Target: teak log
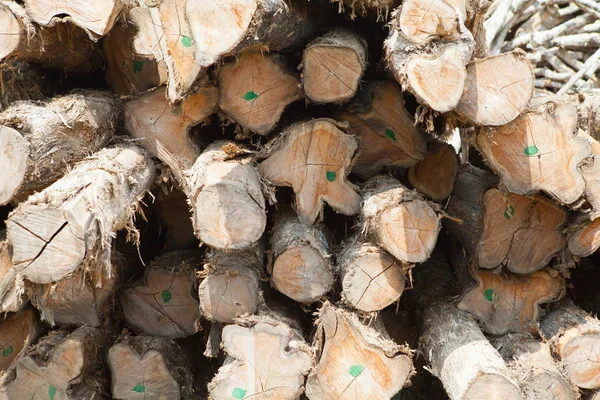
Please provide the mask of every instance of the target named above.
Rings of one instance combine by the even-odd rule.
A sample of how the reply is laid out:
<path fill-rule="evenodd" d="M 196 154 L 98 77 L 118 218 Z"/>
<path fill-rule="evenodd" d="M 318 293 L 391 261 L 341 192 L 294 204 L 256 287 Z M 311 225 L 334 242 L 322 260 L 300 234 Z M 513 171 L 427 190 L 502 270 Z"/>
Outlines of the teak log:
<path fill-rule="evenodd" d="M 586 220 L 583 222 L 575 220 L 572 231 L 568 234 L 568 250 L 574 255 L 578 257 L 586 257 L 592 255 L 600 246 L 600 218 L 597 218 L 592 221 Z"/>
<path fill-rule="evenodd" d="M 226 359 L 216 375 L 208 385 L 210 400 L 221 400 L 251 398 L 275 398 L 283 400 L 298 399 L 303 392 L 305 377 L 311 369 L 312 361 L 312 349 L 304 340 L 301 334 L 284 322 L 269 316 L 255 316 L 236 320 L 236 325 L 228 325 L 223 329 L 222 346 L 226 354 Z"/>
<path fill-rule="evenodd" d="M 200 316 L 199 303 L 196 297 L 196 266 L 200 266 L 200 259 L 195 252 L 189 251 L 187 252 L 171 252 L 163 254 L 146 267 L 144 280 L 140 284 L 124 290 L 121 294 L 120 299 L 125 319 L 129 326 L 148 335 L 170 338 L 180 338 L 195 334 L 200 330 Z"/>
<path fill-rule="evenodd" d="M 219 106 L 226 116 L 237 123 L 245 130 L 262 135 L 266 135 L 273 130 L 287 105 L 301 98 L 299 77 L 288 70 L 282 57 L 277 55 L 265 54 L 256 50 L 243 52 L 233 60 L 220 67 L 218 74 L 219 98 Z"/>
<path fill-rule="evenodd" d="M 271 284 L 275 289 L 296 301 L 303 303 L 312 303 L 319 300 L 331 290 L 334 282 L 333 267 L 330 260 L 330 240 L 324 226 L 318 222 L 311 226 L 306 226 L 300 222 L 296 213 L 289 207 L 277 211 L 274 218 L 274 224 L 270 240 L 271 251 L 273 262 L 269 267 L 271 276 L 270 280 Z"/>
<path fill-rule="evenodd" d="M 65 176 L 41 192 L 31 196 L 11 213 L 7 221 L 8 240 L 13 247 L 13 266 L 19 275 L 34 283 L 45 284 L 61 280 L 81 266 L 97 274 L 110 269 L 112 239 L 115 232 L 130 224 L 138 202 L 153 183 L 155 175 L 155 167 L 149 155 L 141 149 L 133 146 L 120 146 L 102 150 L 79 163 Z"/>
<path fill-rule="evenodd" d="M 451 145 L 443 143 L 435 143 L 430 148 L 421 161 L 410 167 L 408 173 L 408 178 L 411 185 L 419 192 L 435 201 L 440 202 L 446 199 L 452 194 L 456 177 L 459 167 L 459 159 L 457 153 Z"/>
<path fill-rule="evenodd" d="M 119 117 L 119 104 L 116 98 L 107 93 L 94 91 L 81 91 L 42 102 L 24 101 L 14 103 L 0 114 L 0 168 L 7 173 L 0 182 L 0 205 L 5 204 L 15 197 L 28 194 L 36 190 L 41 190 L 62 176 L 68 168 L 88 155 L 104 147 L 114 137 Z"/>
<path fill-rule="evenodd" d="M 14 312 L 18 312 L 22 310 L 27 302 L 24 285 L 22 278 L 18 277 L 16 272 L 12 267 L 12 263 L 13 251 L 12 246 L 6 239 L 6 230 L 0 230 L 0 313 Z"/>
<path fill-rule="evenodd" d="M 27 309 L 17 313 L 13 314 L 9 316 L 0 323 L 0 373 L 7 371 L 13 362 L 21 356 L 30 344 L 36 340 L 41 331 L 41 327 L 39 324 L 37 314 L 31 309 Z"/>
<path fill-rule="evenodd" d="M 198 293 L 202 315 L 209 320 L 224 323 L 232 323 L 236 317 L 245 314 L 255 314 L 260 300 L 259 286 L 260 274 L 263 268 L 263 252 L 259 246 L 247 250 L 235 252 L 211 251 L 207 256 L 205 267 L 206 275 L 199 285 Z"/>
<path fill-rule="evenodd" d="M 359 212 L 361 199 L 351 183 L 346 180 L 346 176 L 350 172 L 353 156 L 358 146 L 357 139 L 341 131 L 333 120 L 323 118 L 294 124 L 283 132 L 281 140 L 276 138 L 268 158 L 259 165 L 259 172 L 263 178 L 277 186 L 291 186 L 296 195 L 296 208 L 301 222 L 307 225 L 313 224 L 322 211 L 323 201 L 327 202 L 334 210 L 345 215 L 352 215 Z"/>
<path fill-rule="evenodd" d="M 186 359 L 180 347 L 173 341 L 169 339 L 146 336 L 123 336 L 108 350 L 108 362 L 112 379 L 112 398 L 121 400 L 162 399 L 189 400 L 193 398 L 191 384 L 193 378 Z"/>
<path fill-rule="evenodd" d="M 309 43 L 304 51 L 302 62 L 302 83 L 305 95 L 310 100 L 316 103 L 323 103 L 342 102 L 351 98 L 356 94 L 360 80 L 366 68 L 367 62 L 367 43 L 354 32 L 340 29 L 335 29 L 315 39 Z"/>
<path fill-rule="evenodd" d="M 404 100 L 400 86 L 394 81 L 383 81 L 370 84 L 365 84 L 359 93 L 346 110 L 338 115 L 337 119 L 341 121 L 347 121 L 351 132 L 360 138 L 360 145 L 351 171 L 367 179 L 379 173 L 385 168 L 401 168 L 411 166 L 423 159 L 426 149 L 425 137 L 414 124 L 413 119 L 404 106 Z"/>
<path fill-rule="evenodd" d="M 441 380 L 450 400 L 480 399 L 484 392 L 487 400 L 523 400 L 519 386 L 511 377 L 505 362 L 481 332 L 476 322 L 466 313 L 456 308 L 454 300 L 457 290 L 450 267 L 442 260 L 434 258 L 413 270 L 414 288 L 408 293 L 409 299 L 419 318 L 420 341 L 419 345 L 431 372 Z"/>
<path fill-rule="evenodd" d="M 405 386 L 413 373 L 412 356 L 407 346 L 400 346 L 389 339 L 382 324 L 376 327 L 363 324 L 356 315 L 335 307 L 326 301 L 320 310 L 317 322 L 317 331 L 313 344 L 316 349 L 316 365 L 309 374 L 306 385 L 306 395 L 311 400 L 333 400 L 348 396 L 354 398 L 366 398 L 376 400 L 390 399 Z"/>
<path fill-rule="evenodd" d="M 569 301 L 563 301 L 551 310 L 542 321 L 540 325 L 542 333 L 545 339 L 550 341 L 561 361 L 565 372 L 570 381 L 581 388 L 588 389 L 600 389 L 600 321 L 577 307 Z"/>
<path fill-rule="evenodd" d="M 342 286 L 342 296 L 345 302 L 355 309 L 366 312 L 378 311 L 399 300 L 406 283 L 405 275 L 406 271 L 410 266 L 398 262 L 390 254 L 360 237 L 349 239 L 337 256 L 337 260 Z"/>
<path fill-rule="evenodd" d="M 362 209 L 363 229 L 366 235 L 400 261 L 411 263 L 420 263 L 428 259 L 434 249 L 441 226 L 440 219 L 430 204 L 421 198 L 419 194 L 407 188 L 391 176 L 378 175 L 365 183 Z"/>

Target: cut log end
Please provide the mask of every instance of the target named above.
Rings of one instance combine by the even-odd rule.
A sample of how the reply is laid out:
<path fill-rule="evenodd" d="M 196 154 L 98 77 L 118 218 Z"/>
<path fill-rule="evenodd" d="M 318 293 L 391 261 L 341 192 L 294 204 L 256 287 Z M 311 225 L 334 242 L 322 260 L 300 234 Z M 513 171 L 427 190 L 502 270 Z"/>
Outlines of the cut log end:
<path fill-rule="evenodd" d="M 2 31 L 0 34 L 0 61 L 12 54 L 17 48 L 21 39 L 22 30 L 18 20 L 10 9 L 6 6 L 0 5 L 0 26 L 2 26 Z"/>
<path fill-rule="evenodd" d="M 430 150 L 423 159 L 409 169 L 408 178 L 411 184 L 416 190 L 435 201 L 440 202 L 449 197 L 452 192 L 454 187 L 454 183 L 459 167 L 459 161 L 458 156 L 452 146 L 448 145 L 439 145 Z"/>
<path fill-rule="evenodd" d="M 505 375 L 496 373 L 486 373 L 476 378 L 470 383 L 468 388 L 461 398 L 463 400 L 480 400 L 482 397 L 482 393 L 485 393 L 486 400 L 522 400 L 522 395 L 518 386 Z"/>
<path fill-rule="evenodd" d="M 458 39 L 459 33 L 458 17 L 455 10 L 448 2 L 441 0 L 431 0 L 427 1 L 417 0 L 404 1 L 401 9 L 399 22 L 402 32 L 414 43 L 419 44 L 427 42 L 437 38 L 445 39 L 450 41 Z"/>
<path fill-rule="evenodd" d="M 575 328 L 571 328 L 571 330 L 567 330 L 564 335 L 560 338 L 558 343 L 559 353 L 567 375 L 571 381 L 581 388 L 592 389 L 600 388 L 600 349 L 597 347 L 600 342 L 600 330 L 588 332 Z"/>
<path fill-rule="evenodd" d="M 569 251 L 574 255 L 580 257 L 586 257 L 594 253 L 600 246 L 600 218 L 598 218 L 593 221 L 588 222 L 574 231 L 569 235 L 568 244 Z"/>
<path fill-rule="evenodd" d="M 26 139 L 17 131 L 8 127 L 0 125 L 0 169 L 2 171 L 2 180 L 0 180 L 0 206 L 10 201 L 20 188 L 26 173 L 29 154 L 29 145 Z"/>
<path fill-rule="evenodd" d="M 39 332 L 36 313 L 33 310 L 29 309 L 16 314 L 11 315 L 0 323 L 0 373 L 8 370 L 11 365 L 21 354 L 24 349 L 36 339 Z"/>

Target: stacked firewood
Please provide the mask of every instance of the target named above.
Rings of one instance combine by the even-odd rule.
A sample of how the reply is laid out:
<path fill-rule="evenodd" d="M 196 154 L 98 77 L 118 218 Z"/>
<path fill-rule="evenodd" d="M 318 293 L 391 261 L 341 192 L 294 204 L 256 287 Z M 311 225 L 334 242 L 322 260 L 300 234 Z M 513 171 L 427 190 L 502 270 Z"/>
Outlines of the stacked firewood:
<path fill-rule="evenodd" d="M 594 253 L 600 246 L 600 136 L 598 83 L 600 6 L 588 0 L 499 0 L 495 2 L 456 0 L 233 0 L 94 1 L 0 0 L 0 312 L 0 399 L 392 399 L 600 399 L 600 298 Z"/>

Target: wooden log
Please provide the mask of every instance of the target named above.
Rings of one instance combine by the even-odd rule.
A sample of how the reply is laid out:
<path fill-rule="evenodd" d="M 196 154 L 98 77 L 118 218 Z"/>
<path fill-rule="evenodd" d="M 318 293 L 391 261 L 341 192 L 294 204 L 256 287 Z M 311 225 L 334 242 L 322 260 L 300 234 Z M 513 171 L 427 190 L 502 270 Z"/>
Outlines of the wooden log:
<path fill-rule="evenodd" d="M 330 259 L 330 240 L 324 225 L 317 223 L 309 227 L 300 222 L 296 213 L 290 208 L 284 208 L 277 211 L 274 218 L 274 225 L 270 239 L 271 253 L 273 264 L 269 265 L 270 283 L 275 289 L 296 301 L 303 303 L 312 303 L 319 300 L 331 290 L 334 282 L 333 268 Z"/>
<path fill-rule="evenodd" d="M 581 388 L 588 389 L 600 389 L 600 345 L 600 322 L 567 300 L 556 305 L 541 322 L 541 331 L 545 339 L 550 341 L 561 361 L 565 372 L 570 381 Z"/>
<path fill-rule="evenodd" d="M 444 260 L 432 258 L 425 264 L 413 269 L 414 289 L 407 294 L 412 307 L 416 310 L 419 317 L 420 342 L 419 347 L 427 362 L 430 371 L 441 380 L 450 400 L 480 399 L 484 392 L 487 399 L 523 399 L 517 383 L 513 380 L 507 367 L 500 355 L 491 345 L 480 330 L 476 322 L 466 313 L 456 308 L 454 296 L 458 293 L 451 270 Z"/>
<path fill-rule="evenodd" d="M 401 168 L 411 166 L 423 159 L 426 149 L 425 137 L 416 127 L 412 118 L 404 106 L 404 100 L 401 89 L 397 83 L 390 81 L 383 81 L 364 85 L 355 100 L 349 105 L 348 109 L 337 116 L 337 120 L 349 122 L 350 131 L 361 139 L 356 159 L 351 171 L 366 179 L 370 178 L 379 173 L 385 168 Z"/>
<path fill-rule="evenodd" d="M 0 230 L 0 312 L 4 313 L 21 311 L 27 302 L 23 280 L 17 276 L 16 272 L 12 267 L 12 263 L 13 251 L 12 246 L 6 239 L 6 230 Z"/>
<path fill-rule="evenodd" d="M 593 391 L 595 392 L 591 393 L 589 400 L 600 400 L 600 390 L 596 391 Z"/>
<path fill-rule="evenodd" d="M 492 343 L 498 350 L 513 371 L 524 394 L 525 399 L 536 400 L 574 400 L 579 398 L 578 390 L 568 381 L 553 358 L 548 344 L 524 335 L 505 335 Z"/>
<path fill-rule="evenodd" d="M 170 338 L 180 338 L 195 334 L 201 329 L 199 304 L 194 295 L 196 291 L 196 267 L 201 263 L 197 253 L 192 251 L 186 252 L 171 252 L 161 255 L 146 267 L 144 281 L 133 287 L 124 290 L 120 295 L 120 299 L 125 319 L 129 325 L 136 330 L 148 335 Z"/>
<path fill-rule="evenodd" d="M 565 204 L 573 203 L 583 195 L 585 190 L 585 181 L 579 168 L 581 162 L 591 154 L 591 147 L 587 141 L 576 136 L 577 122 L 576 104 L 569 99 L 546 102 L 540 106 L 536 106 L 510 123 L 492 130 L 490 134 L 482 128 L 477 137 L 477 143 L 488 164 L 499 174 L 503 183 L 509 191 L 519 194 L 527 194 L 533 191 L 543 191 Z"/>
<path fill-rule="evenodd" d="M 5 204 L 14 197 L 42 189 L 62 176 L 68 168 L 88 155 L 105 146 L 114 136 L 117 125 L 118 115 L 118 101 L 108 93 L 95 91 L 81 91 L 40 103 L 28 101 L 14 103 L 0 114 L 0 167 L 9 174 L 0 182 L 0 205 Z"/>
<path fill-rule="evenodd" d="M 600 219 L 596 218 L 594 221 L 584 220 L 576 221 L 571 225 L 572 230 L 568 236 L 568 249 L 574 256 L 581 257 L 586 257 L 592 255 L 600 246 Z"/>
<path fill-rule="evenodd" d="M 400 261 L 411 263 L 418 263 L 423 262 L 431 255 L 436 243 L 441 224 L 434 208 L 428 203 L 416 192 L 408 189 L 395 179 L 389 176 L 378 175 L 365 184 L 362 210 L 363 230 L 374 242 L 382 247 Z"/>
<path fill-rule="evenodd" d="M 317 322 L 317 331 L 313 344 L 316 349 L 316 365 L 309 374 L 306 385 L 306 395 L 311 400 L 319 400 L 343 398 L 350 396 L 354 398 L 385 399 L 391 398 L 405 386 L 413 373 L 412 357 L 408 346 L 399 346 L 389 339 L 382 324 L 375 326 L 367 326 L 360 321 L 356 315 L 335 307 L 326 301 L 320 310 Z"/>
<path fill-rule="evenodd" d="M 235 325 L 228 325 L 223 329 L 222 346 L 226 354 L 226 359 L 216 375 L 208 385 L 209 399 L 216 400 L 255 398 L 298 399 L 304 391 L 304 382 L 312 364 L 312 348 L 304 340 L 301 333 L 281 320 L 267 316 L 253 316 L 238 319 Z"/>
<path fill-rule="evenodd" d="M 81 327 L 71 333 L 65 329 L 51 331 L 49 335 L 42 337 L 36 345 L 27 349 L 26 353 L 2 378 L 1 390 L 10 400 L 49 399 L 79 399 L 101 397 L 108 393 L 102 374 L 102 365 L 104 360 L 103 351 L 107 336 L 102 334 L 100 330 L 89 327 Z"/>
<path fill-rule="evenodd" d="M 302 224 L 311 225 L 322 212 L 322 204 L 324 200 L 336 211 L 345 215 L 352 215 L 358 213 L 361 200 L 353 185 L 345 179 L 351 168 L 353 156 L 357 148 L 357 139 L 341 131 L 333 120 L 323 118 L 294 124 L 282 132 L 282 139 L 274 142 L 268 158 L 259 165 L 258 170 L 263 178 L 277 186 L 291 186 L 296 195 L 296 209 Z"/>
<path fill-rule="evenodd" d="M 345 302 L 355 309 L 366 312 L 373 312 L 381 310 L 399 300 L 405 287 L 406 280 L 405 275 L 410 266 L 396 261 L 391 255 L 373 244 L 365 241 L 359 237 L 348 239 L 337 258 L 342 286 L 342 296 Z"/>
<path fill-rule="evenodd" d="M 533 95 L 534 85 L 534 78 L 532 68 L 523 51 L 514 51 L 473 61 L 468 65 L 464 91 L 455 109 L 458 113 L 476 125 L 497 126 L 505 125 L 519 116 L 525 109 Z"/>
<path fill-rule="evenodd" d="M 366 68 L 367 62 L 367 43 L 356 33 L 345 30 L 337 29 L 328 32 L 310 42 L 304 52 L 302 62 L 302 84 L 306 97 L 313 102 L 322 103 L 343 102 L 353 97 L 357 92 L 360 80 Z"/>
<path fill-rule="evenodd" d="M 600 143 L 581 129 L 578 132 L 578 136 L 584 138 L 590 143 L 592 151 L 592 156 L 584 161 L 580 167 L 585 183 L 585 191 L 584 196 L 587 203 L 585 210 L 588 216 L 592 220 L 594 220 L 600 216 Z"/>
<path fill-rule="evenodd" d="M 57 69 L 69 74 L 81 74 L 93 72 L 101 61 L 101 55 L 97 47 L 88 37 L 84 30 L 69 23 L 58 22 L 51 27 L 38 26 L 31 21 L 24 8 L 19 4 L 13 1 L 3 1 L 0 5 L 0 24 L 4 32 L 0 37 L 0 60 L 11 58 L 39 64 L 47 68 Z"/>
<path fill-rule="evenodd" d="M 263 254 L 259 246 L 248 250 L 235 252 L 211 251 L 207 256 L 205 267 L 206 275 L 199 285 L 198 294 L 202 315 L 209 320 L 224 323 L 232 323 L 236 317 L 246 314 L 255 314 L 260 300 L 259 286 L 260 272 L 263 267 Z"/>
<path fill-rule="evenodd" d="M 193 378 L 186 359 L 181 349 L 177 343 L 169 339 L 146 336 L 131 336 L 127 335 L 122 337 L 108 350 L 108 362 L 112 379 L 112 398 L 122 400 L 155 399 L 193 399 L 191 384 Z"/>
<path fill-rule="evenodd" d="M 253 50 L 243 52 L 233 60 L 220 67 L 218 74 L 219 98 L 219 106 L 228 118 L 236 122 L 243 130 L 262 135 L 266 135 L 273 130 L 287 105 L 301 98 L 300 83 L 299 77 L 288 70 L 282 57 L 274 54 L 264 54 L 260 51 Z"/>
<path fill-rule="evenodd" d="M 41 332 L 41 327 L 39 324 L 37 315 L 31 308 L 18 313 L 12 314 L 4 319 L 0 324 L 0 373 L 7 371 L 13 363 L 23 355 L 29 345 L 33 343 Z"/>
<path fill-rule="evenodd" d="M 408 173 L 408 178 L 410 183 L 416 190 L 435 201 L 440 202 L 446 199 L 452 194 L 454 187 L 454 183 L 459 167 L 459 159 L 457 153 L 451 145 L 443 143 L 435 143 L 430 148 L 422 160 L 409 168 Z"/>
<path fill-rule="evenodd" d="M 265 201 L 258 172 L 246 155 L 246 151 L 233 142 L 217 141 L 207 147 L 190 169 L 185 172 L 186 184 L 185 188 L 193 214 L 192 220 L 196 236 L 204 243 L 215 248 L 229 250 L 246 248 L 256 243 L 263 234 L 266 224 Z"/>
<path fill-rule="evenodd" d="M 138 202 L 153 182 L 155 174 L 154 165 L 148 154 L 135 146 L 119 146 L 101 151 L 79 163 L 65 176 L 41 192 L 31 196 L 11 213 L 7 222 L 8 239 L 14 249 L 13 266 L 19 275 L 35 283 L 45 284 L 58 281 L 69 275 L 81 265 L 95 273 L 100 273 L 110 267 L 111 257 L 111 245 L 113 234 L 129 224 Z"/>
<path fill-rule="evenodd" d="M 459 38 L 459 24 L 457 11 L 450 3 L 442 0 L 437 0 L 429 2 L 424 2 L 417 0 L 409 0 L 402 3 L 399 14 L 399 26 L 403 34 L 416 44 L 423 44 L 438 39 L 443 39 L 449 41 L 455 40 Z"/>

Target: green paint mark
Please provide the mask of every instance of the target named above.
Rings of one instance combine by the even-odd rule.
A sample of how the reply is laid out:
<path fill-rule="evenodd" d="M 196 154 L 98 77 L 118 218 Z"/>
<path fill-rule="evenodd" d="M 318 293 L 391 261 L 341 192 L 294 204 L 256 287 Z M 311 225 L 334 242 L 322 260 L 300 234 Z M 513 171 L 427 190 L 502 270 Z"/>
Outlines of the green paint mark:
<path fill-rule="evenodd" d="M 511 205 L 510 205 L 505 209 L 504 213 L 504 217 L 507 219 L 513 218 L 515 210 L 513 206 Z"/>
<path fill-rule="evenodd" d="M 142 71 L 143 70 L 144 62 L 142 61 L 133 61 L 133 72 L 134 74 Z"/>
<path fill-rule="evenodd" d="M 539 150 L 534 144 L 533 146 L 529 146 L 524 149 L 524 151 L 525 155 L 529 156 L 533 156 L 537 154 L 538 154 Z"/>
<path fill-rule="evenodd" d="M 168 290 L 164 290 L 163 292 L 162 290 L 161 296 L 163 300 L 164 303 L 168 303 L 171 300 L 172 296 L 171 292 Z"/>
<path fill-rule="evenodd" d="M 335 171 L 330 171 L 329 169 L 326 173 L 326 177 L 329 182 L 331 182 L 335 181 L 336 177 L 336 175 Z"/>
<path fill-rule="evenodd" d="M 50 400 L 53 400 L 55 396 L 57 391 L 56 387 L 52 384 L 50 384 L 48 390 L 48 396 Z"/>
<path fill-rule="evenodd" d="M 350 367 L 349 371 L 350 375 L 356 378 L 358 376 L 363 372 L 364 368 L 362 365 L 354 365 Z"/>
<path fill-rule="evenodd" d="M 138 393 L 144 393 L 145 391 L 145 386 L 141 383 L 133 387 L 132 391 L 134 391 Z"/>
<path fill-rule="evenodd" d="M 246 93 L 241 97 L 245 100 L 250 101 L 251 101 L 259 97 L 258 96 L 254 91 L 250 91 Z"/>
<path fill-rule="evenodd" d="M 493 296 L 494 294 L 493 289 L 489 288 L 484 291 L 484 296 L 486 300 L 491 302 L 493 300 Z"/>
<path fill-rule="evenodd" d="M 2 352 L 2 356 L 5 357 L 6 357 L 12 354 L 14 350 L 12 346 L 12 345 L 8 347 L 3 349 Z"/>
<path fill-rule="evenodd" d="M 388 128 L 388 129 L 385 130 L 385 135 L 387 136 L 394 141 L 396 141 L 396 136 L 394 131 Z"/>
<path fill-rule="evenodd" d="M 188 47 L 188 48 L 192 46 L 193 44 L 193 39 L 187 36 L 182 36 L 182 43 L 184 47 Z"/>
<path fill-rule="evenodd" d="M 233 391 L 232 394 L 233 397 L 237 399 L 243 399 L 246 394 L 247 390 L 244 390 L 236 387 Z"/>

